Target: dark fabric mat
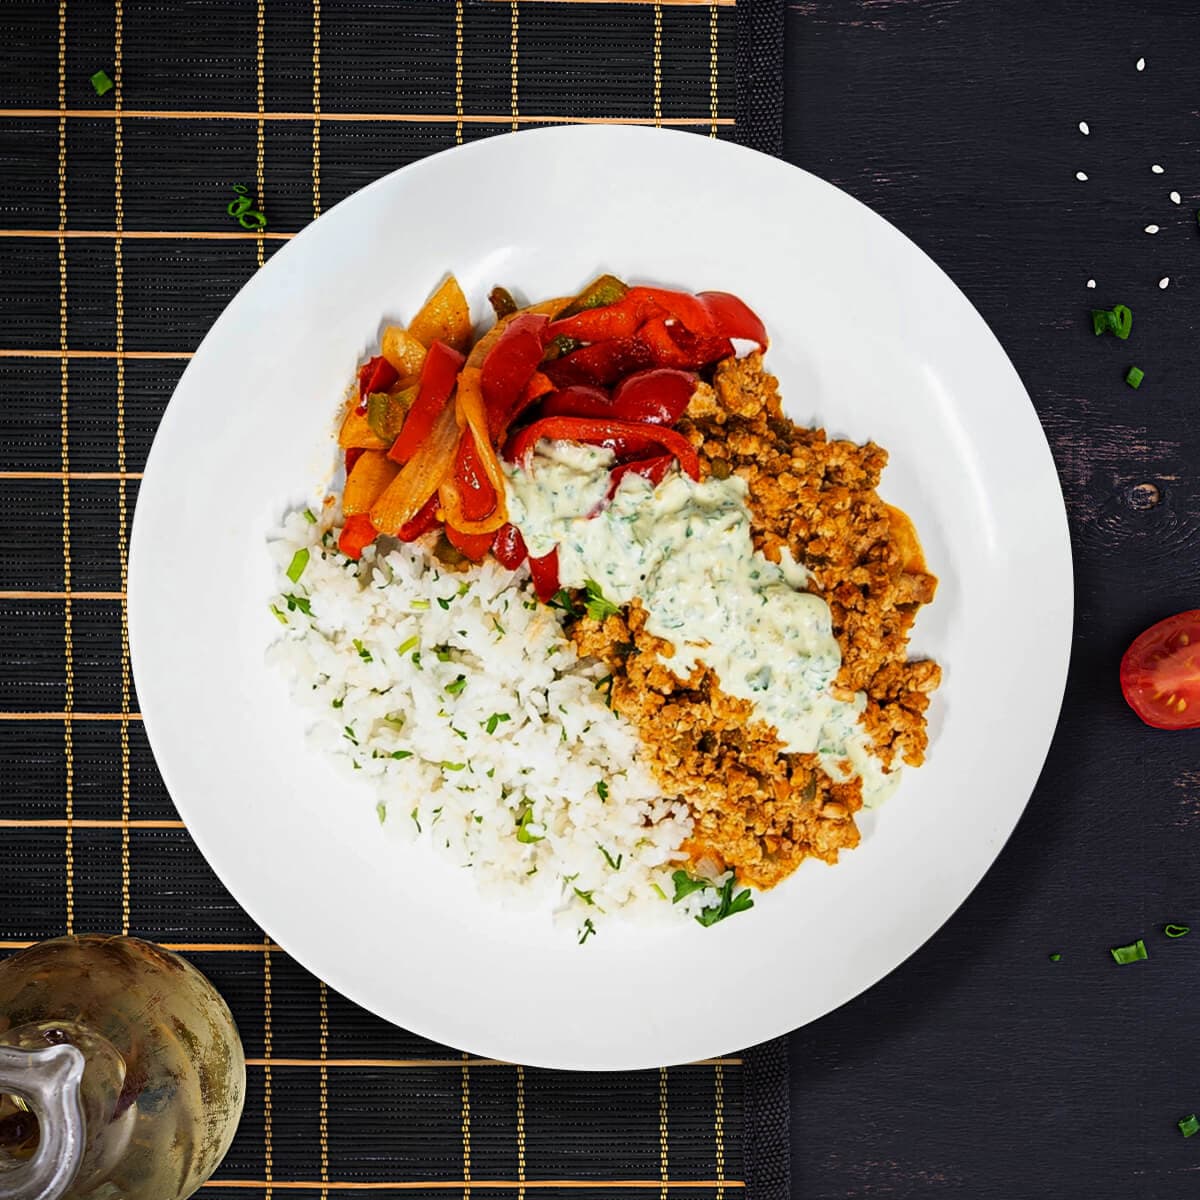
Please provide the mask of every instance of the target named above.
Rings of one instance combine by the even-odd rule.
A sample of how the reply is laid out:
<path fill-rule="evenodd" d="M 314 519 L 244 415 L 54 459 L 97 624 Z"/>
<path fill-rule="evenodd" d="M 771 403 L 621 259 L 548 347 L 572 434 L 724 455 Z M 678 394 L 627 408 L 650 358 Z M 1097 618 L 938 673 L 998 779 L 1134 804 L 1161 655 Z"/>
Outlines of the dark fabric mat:
<path fill-rule="evenodd" d="M 176 380 L 212 320 L 263 260 L 318 213 L 386 171 L 463 140 L 570 119 L 655 121 L 780 152 L 783 0 L 672 4 L 454 0 L 116 0 L 8 0 L 0 6 L 0 495 L 12 549 L 0 566 L 0 955 L 66 931 L 129 931 L 182 949 L 211 977 L 233 1007 L 250 1058 L 247 1112 L 231 1153 L 206 1195 L 241 1200 L 285 1182 L 323 1196 L 349 1196 L 368 1183 L 381 1194 L 507 1196 L 526 1191 L 612 1198 L 681 1191 L 700 1200 L 750 1193 L 756 1200 L 783 1200 L 788 1183 L 786 1063 L 778 1042 L 720 1062 L 621 1075 L 554 1073 L 472 1060 L 383 1022 L 332 992 L 275 948 L 225 891 L 184 830 L 157 773 L 140 723 L 123 634 L 125 541 L 147 452 Z M 241 235 L 225 212 L 234 180 L 254 186 L 261 165 L 269 239 Z M 98 97 L 88 80 L 100 68 L 120 83 L 121 130 L 113 120 L 117 91 Z"/>

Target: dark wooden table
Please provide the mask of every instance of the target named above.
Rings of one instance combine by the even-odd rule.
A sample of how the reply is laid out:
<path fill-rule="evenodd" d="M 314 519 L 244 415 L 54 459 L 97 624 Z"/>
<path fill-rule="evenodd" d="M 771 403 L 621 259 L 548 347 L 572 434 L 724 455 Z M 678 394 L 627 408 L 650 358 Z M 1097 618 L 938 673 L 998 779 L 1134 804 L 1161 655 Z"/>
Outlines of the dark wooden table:
<path fill-rule="evenodd" d="M 981 886 L 930 943 L 871 991 L 792 1037 L 793 1180 L 797 1200 L 957 1195 L 978 1200 L 1174 1199 L 1200 1195 L 1200 1137 L 1183 1139 L 1175 1121 L 1200 1107 L 1200 732 L 1168 734 L 1145 728 L 1122 703 L 1116 671 L 1124 647 L 1145 626 L 1178 610 L 1200 607 L 1200 113 L 1200 2 L 1188 0 L 806 0 L 788 9 L 786 157 L 869 204 L 926 250 L 959 284 L 996 333 L 1022 376 L 1056 455 L 1071 524 L 1077 593 L 1072 667 L 1059 729 L 1039 786 L 1014 836 Z M 1089 309 L 1127 303 L 1136 317 L 1129 342 L 1093 338 Z M 1150 961 L 1118 968 L 1107 947 L 1146 936 Z M 1171 942 L 1160 931 L 1167 920 L 1194 924 L 1196 933 Z M 1122 382 L 1134 362 L 1147 372 L 1139 392 Z M 1038 605 L 1038 580 L 1028 580 L 1029 605 Z"/>

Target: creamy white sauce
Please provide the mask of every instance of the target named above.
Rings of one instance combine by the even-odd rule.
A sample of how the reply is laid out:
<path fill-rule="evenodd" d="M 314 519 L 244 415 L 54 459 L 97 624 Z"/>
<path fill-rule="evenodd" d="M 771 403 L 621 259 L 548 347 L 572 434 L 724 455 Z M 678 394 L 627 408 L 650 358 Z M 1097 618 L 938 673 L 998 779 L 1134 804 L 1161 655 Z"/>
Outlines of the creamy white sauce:
<path fill-rule="evenodd" d="M 751 702 L 757 716 L 774 726 L 789 753 L 817 753 L 824 769 L 836 782 L 862 776 L 864 803 L 879 804 L 895 788 L 900 771 L 884 771 L 858 718 L 867 701 L 863 692 L 844 702 L 830 691 L 842 661 L 826 602 L 803 590 L 807 570 L 785 555 L 782 564 L 773 564 L 753 548 L 745 482 L 737 476 L 696 482 L 674 469 L 656 489 L 635 473 L 626 474 L 612 501 L 606 504 L 613 454 L 600 448 L 540 441 L 528 472 L 518 466 L 508 468 L 510 520 L 520 528 L 531 555 L 539 557 L 558 547 L 560 582 L 570 588 L 595 582 L 608 600 L 622 605 L 638 597 L 647 611 L 647 631 L 672 643 L 674 655 L 663 662 L 683 680 L 699 662 L 713 669 L 725 693 Z"/>

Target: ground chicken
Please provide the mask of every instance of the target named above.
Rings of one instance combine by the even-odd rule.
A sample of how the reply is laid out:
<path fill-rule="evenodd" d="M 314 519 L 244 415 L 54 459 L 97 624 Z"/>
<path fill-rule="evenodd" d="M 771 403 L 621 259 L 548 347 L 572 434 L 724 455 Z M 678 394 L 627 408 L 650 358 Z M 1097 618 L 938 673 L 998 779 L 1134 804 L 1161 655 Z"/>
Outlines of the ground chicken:
<path fill-rule="evenodd" d="M 699 451 L 702 474 L 725 478 L 734 472 L 746 480 L 755 546 L 776 563 L 784 546 L 810 571 L 809 588 L 829 604 L 843 660 L 835 685 L 849 693 L 864 691 L 868 702 L 862 718 L 882 762 L 921 765 L 927 745 L 925 713 L 941 672 L 936 662 L 907 660 L 908 636 L 918 607 L 932 600 L 937 580 L 925 571 L 918 542 L 906 516 L 881 501 L 875 491 L 888 456 L 879 446 L 827 440 L 824 431 L 798 427 L 782 414 L 776 381 L 757 354 L 719 364 L 712 385 L 700 384 L 679 427 Z M 725 695 L 713 673 L 699 665 L 684 682 L 665 666 L 673 647 L 645 631 L 645 614 L 638 603 L 600 623 L 583 615 L 569 629 L 580 653 L 604 660 L 612 674 L 611 704 L 638 727 L 650 764 L 665 795 L 684 798 L 694 812 L 695 830 L 687 850 L 694 864 L 735 870 L 740 881 L 764 888 L 774 886 L 810 855 L 830 863 L 860 840 L 854 815 L 862 806 L 861 782 L 836 783 L 821 769 L 815 755 L 786 754 L 773 726 L 752 718 L 751 703 Z"/>

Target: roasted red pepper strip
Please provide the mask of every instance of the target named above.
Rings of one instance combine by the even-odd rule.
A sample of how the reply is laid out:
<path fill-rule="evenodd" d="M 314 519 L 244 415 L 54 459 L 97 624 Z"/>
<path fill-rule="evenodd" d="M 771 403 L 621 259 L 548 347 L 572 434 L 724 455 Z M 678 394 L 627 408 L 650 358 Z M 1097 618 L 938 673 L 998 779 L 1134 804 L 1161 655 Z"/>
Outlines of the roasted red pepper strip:
<path fill-rule="evenodd" d="M 430 432 L 453 392 L 459 370 L 464 362 L 464 357 L 443 342 L 433 342 L 427 352 L 420 375 L 417 395 L 405 419 L 399 435 L 389 451 L 389 457 L 402 464 L 412 457 Z"/>
<path fill-rule="evenodd" d="M 539 558 L 529 557 L 529 563 L 532 580 L 538 598 L 546 604 L 560 589 L 558 570 L 558 552 L 556 548 L 548 554 Z"/>
<path fill-rule="evenodd" d="M 629 474 L 638 474 L 645 478 L 655 487 L 661 483 L 674 460 L 671 455 L 661 455 L 650 458 L 633 461 L 615 467 L 611 473 L 611 481 L 608 495 L 610 499 L 614 496 L 625 476 Z"/>
<path fill-rule="evenodd" d="M 616 416 L 612 397 L 602 388 L 584 384 L 575 384 L 555 391 L 543 399 L 538 409 L 538 417 L 564 416 L 606 419 Z"/>
<path fill-rule="evenodd" d="M 649 449 L 660 447 L 679 460 L 682 469 L 694 479 L 699 478 L 699 463 L 697 453 L 689 441 L 677 431 L 652 424 L 565 417 L 550 417 L 535 422 L 518 432 L 506 446 L 506 455 L 512 460 L 527 460 L 540 437 L 608 447 L 620 456 L 638 453 L 642 457 Z"/>
<path fill-rule="evenodd" d="M 399 380 L 399 374 L 387 359 L 380 355 L 372 358 L 359 369 L 358 378 L 360 409 L 365 409 L 366 398 L 372 393 L 385 392 Z"/>
<path fill-rule="evenodd" d="M 647 422 L 672 426 L 685 411 L 696 386 L 696 376 L 690 372 L 665 367 L 638 372 L 626 377 L 615 389 L 611 402 L 611 414 L 619 420 Z"/>
<path fill-rule="evenodd" d="M 494 535 L 490 533 L 480 534 L 473 534 L 463 533 L 448 524 L 445 528 L 445 535 L 452 545 L 473 562 L 480 562 L 491 548 L 494 540 Z"/>
<path fill-rule="evenodd" d="M 346 450 L 344 459 L 345 465 L 345 472 L 348 477 L 358 459 L 364 452 L 364 448 L 356 447 L 351 447 Z"/>
<path fill-rule="evenodd" d="M 366 513 L 352 515 L 347 518 L 338 540 L 338 548 L 351 559 L 359 559 L 365 547 L 375 541 L 378 532 Z"/>
<path fill-rule="evenodd" d="M 400 527 L 396 535 L 402 542 L 413 542 L 439 525 L 438 510 L 438 497 L 436 491 L 413 518 Z"/>
<path fill-rule="evenodd" d="M 527 549 L 521 532 L 515 525 L 508 523 L 501 527 L 495 536 L 492 552 L 496 559 L 507 569 L 514 570 L 527 558 Z"/>
<path fill-rule="evenodd" d="M 496 494 L 480 460 L 473 435 L 466 429 L 461 439 L 454 469 L 454 477 L 460 488 L 463 514 L 470 520 L 480 520 L 493 511 L 496 504 Z"/>
<path fill-rule="evenodd" d="M 549 329 L 549 339 L 562 336 L 591 343 L 630 338 L 649 321 L 669 319 L 696 336 L 703 337 L 749 340 L 764 350 L 768 343 L 765 327 L 756 314 L 739 298 L 729 293 L 712 291 L 696 295 L 664 289 L 636 287 L 630 289 L 620 301 L 610 305 L 586 310 L 552 324 Z"/>
<path fill-rule="evenodd" d="M 560 388 L 576 384 L 610 385 L 635 372 L 664 367 L 682 370 L 695 370 L 733 355 L 733 344 L 726 338 L 694 335 L 680 325 L 668 325 L 660 318 L 648 322 L 632 337 L 588 345 L 552 362 L 544 364 L 544 371 Z"/>
<path fill-rule="evenodd" d="M 482 363 L 480 381 L 487 413 L 489 430 L 493 440 L 499 440 L 518 410 L 526 388 L 538 368 L 544 353 L 549 318 L 543 314 L 527 313 L 513 318 Z"/>

